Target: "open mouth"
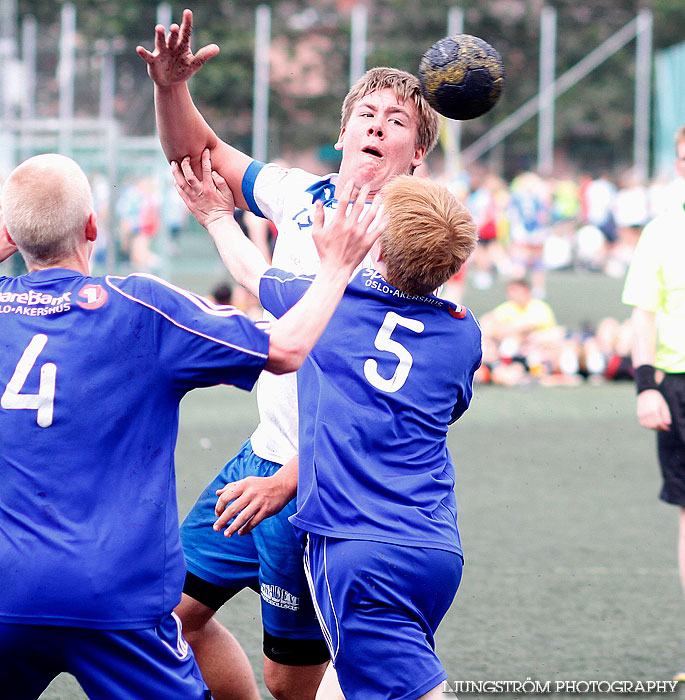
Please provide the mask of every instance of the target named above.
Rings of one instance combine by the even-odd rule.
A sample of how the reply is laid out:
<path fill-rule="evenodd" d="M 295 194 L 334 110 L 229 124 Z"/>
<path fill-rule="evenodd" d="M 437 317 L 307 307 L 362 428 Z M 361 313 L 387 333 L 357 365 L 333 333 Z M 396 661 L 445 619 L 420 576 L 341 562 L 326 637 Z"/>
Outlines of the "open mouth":
<path fill-rule="evenodd" d="M 367 147 L 361 150 L 363 151 L 361 152 L 369 154 L 375 157 L 381 158 L 382 157 L 382 153 L 378 150 L 372 147 Z"/>

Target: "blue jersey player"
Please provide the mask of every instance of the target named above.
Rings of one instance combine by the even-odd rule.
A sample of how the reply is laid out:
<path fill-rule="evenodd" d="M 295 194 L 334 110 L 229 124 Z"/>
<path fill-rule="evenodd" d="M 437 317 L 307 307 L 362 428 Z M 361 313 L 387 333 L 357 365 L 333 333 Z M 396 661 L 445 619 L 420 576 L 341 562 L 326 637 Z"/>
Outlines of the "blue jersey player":
<path fill-rule="evenodd" d="M 313 608 L 301 563 L 303 549 L 287 517 L 294 512 L 297 481 L 298 421 L 296 377 L 263 374 L 257 386 L 259 424 L 244 445 L 201 494 L 180 529 L 188 570 L 182 601 L 177 610 L 204 675 L 217 700 L 255 700 L 259 695 L 247 658 L 231 633 L 216 620 L 215 612 L 242 588 L 249 587 L 261 593 L 265 683 L 272 694 L 282 700 L 313 700 L 329 656 Z M 341 128 L 335 147 L 343 153 L 339 172 L 323 176 L 292 168 L 258 162 L 218 138 L 193 103 L 186 83 L 205 61 L 219 52 L 215 44 L 190 52 L 192 12 L 184 10 L 182 26 L 156 27 L 154 51 L 137 47 L 153 80 L 158 131 L 167 158 L 178 161 L 187 155 L 198 173 L 203 148 L 210 148 L 213 167 L 226 179 L 239 206 L 272 221 L 278 232 L 273 253 L 273 266 L 300 274 L 314 274 L 318 268 L 318 258 L 311 236 L 316 201 L 323 202 L 326 221 L 334 216 L 343 190 L 350 181 L 359 189 L 367 182 L 373 195 L 396 175 L 413 173 L 437 141 L 440 122 L 437 113 L 425 102 L 417 77 L 392 68 L 371 68 L 350 90 L 342 105 Z M 212 530 L 217 491 L 225 487 L 233 500 L 230 509 L 237 510 L 248 503 L 228 527 L 228 533 L 238 531 L 245 536 L 228 539 Z M 264 520 L 284 492 L 293 498 L 279 514 Z"/>
<path fill-rule="evenodd" d="M 461 578 L 463 557 L 457 526 L 454 467 L 446 445 L 448 425 L 462 415 L 471 400 L 473 376 L 481 361 L 481 333 L 473 314 L 429 293 L 457 272 L 476 244 L 476 228 L 468 212 L 446 189 L 426 180 L 401 175 L 383 188 L 384 229 L 372 253 L 374 264 L 355 273 L 329 325 L 298 374 L 300 448 L 297 510 L 290 520 L 306 539 L 305 563 L 315 607 L 346 700 L 411 700 L 442 697 L 441 683 L 447 676 L 435 653 L 432 635 L 452 602 Z M 286 313 L 309 287 L 312 278 L 270 268 L 256 283 L 260 265 L 251 266 L 248 257 L 236 260 L 230 236 L 223 230 L 229 217 L 207 217 L 208 210 L 225 208 L 221 197 L 232 198 L 222 177 L 209 173 L 209 157 L 205 154 L 202 193 L 187 160 L 173 171 L 185 201 L 214 238 L 233 275 L 259 296 L 262 304 L 276 316 Z M 323 225 L 323 205 L 316 207 L 315 228 Z"/>
<path fill-rule="evenodd" d="M 298 307 L 271 326 L 269 334 L 233 307 L 217 305 L 149 275 L 90 277 L 89 258 L 97 232 L 90 189 L 84 173 L 73 160 L 53 153 L 32 157 L 13 170 L 3 186 L 2 202 L 5 224 L 0 237 L 0 260 L 19 248 L 29 272 L 17 278 L 0 277 L 0 611 L 0 695 L 7 700 L 36 699 L 55 676 L 65 670 L 75 675 L 90 698 L 131 700 L 209 698 L 209 693 L 172 610 L 180 600 L 185 570 L 178 530 L 173 455 L 177 435 L 179 402 L 190 389 L 224 383 L 250 390 L 263 368 L 279 374 L 297 369 L 324 327 L 343 292 L 349 276 L 373 242 L 364 222 L 329 232 L 319 249 L 327 271 Z"/>

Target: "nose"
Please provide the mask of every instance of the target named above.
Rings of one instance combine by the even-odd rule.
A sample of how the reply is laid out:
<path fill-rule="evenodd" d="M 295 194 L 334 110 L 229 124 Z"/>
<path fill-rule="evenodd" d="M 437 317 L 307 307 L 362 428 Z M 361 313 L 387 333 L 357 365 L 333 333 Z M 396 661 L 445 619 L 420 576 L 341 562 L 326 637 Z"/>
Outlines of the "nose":
<path fill-rule="evenodd" d="M 369 125 L 367 130 L 367 134 L 371 136 L 375 136 L 379 138 L 383 138 L 383 131 L 381 123 L 377 120 L 373 120 L 373 123 Z"/>

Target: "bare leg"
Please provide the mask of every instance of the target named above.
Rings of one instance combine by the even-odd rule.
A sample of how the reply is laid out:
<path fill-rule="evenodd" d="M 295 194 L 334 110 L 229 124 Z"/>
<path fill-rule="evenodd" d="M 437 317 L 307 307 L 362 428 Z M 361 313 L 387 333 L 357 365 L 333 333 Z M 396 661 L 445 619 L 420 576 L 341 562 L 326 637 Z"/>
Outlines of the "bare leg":
<path fill-rule="evenodd" d="M 316 665 L 295 666 L 280 664 L 264 656 L 264 675 L 265 683 L 270 692 L 276 700 L 314 700 L 317 695 L 317 691 L 328 662 Z M 214 700 L 223 700 L 218 698 Z"/>
<path fill-rule="evenodd" d="M 214 611 L 183 593 L 182 599 L 175 611 L 182 621 L 184 636 L 192 648 L 205 681 L 210 689 L 215 700 L 261 700 L 253 672 L 246 654 L 234 636 L 214 618 Z"/>

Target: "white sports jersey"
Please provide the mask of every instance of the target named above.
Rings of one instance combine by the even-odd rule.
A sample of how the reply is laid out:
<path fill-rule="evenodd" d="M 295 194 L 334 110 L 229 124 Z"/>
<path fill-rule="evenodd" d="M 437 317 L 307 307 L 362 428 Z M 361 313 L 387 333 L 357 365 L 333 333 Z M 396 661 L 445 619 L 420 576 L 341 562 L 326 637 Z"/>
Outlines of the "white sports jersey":
<path fill-rule="evenodd" d="M 322 200 L 326 219 L 336 210 L 338 203 L 334 196 L 337 174 L 321 177 L 299 169 L 288 169 L 275 165 L 253 161 L 243 177 L 242 192 L 252 212 L 273 222 L 278 231 L 272 261 L 274 267 L 298 274 L 315 274 L 319 266 L 319 257 L 311 235 L 316 200 Z M 257 398 L 260 422 L 251 437 L 253 451 L 261 458 L 283 464 L 298 452 L 298 422 L 296 374 L 279 375 L 263 372 L 257 384 Z M 270 314 L 265 314 L 265 318 L 274 319 Z"/>

